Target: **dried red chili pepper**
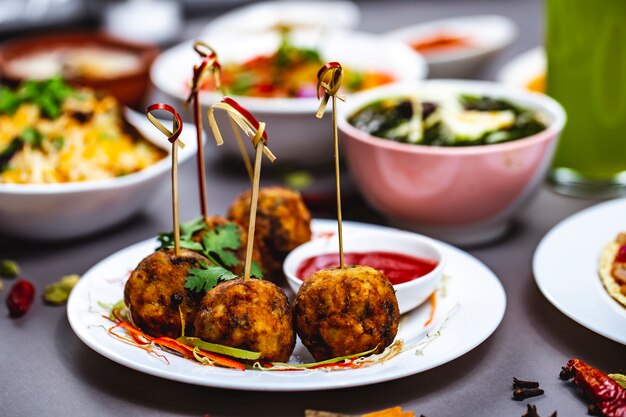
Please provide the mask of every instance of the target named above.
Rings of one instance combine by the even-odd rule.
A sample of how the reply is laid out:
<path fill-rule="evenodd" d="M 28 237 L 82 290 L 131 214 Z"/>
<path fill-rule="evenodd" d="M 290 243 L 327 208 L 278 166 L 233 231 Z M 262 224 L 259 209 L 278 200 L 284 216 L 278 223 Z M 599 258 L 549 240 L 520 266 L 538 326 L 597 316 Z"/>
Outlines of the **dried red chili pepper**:
<path fill-rule="evenodd" d="M 596 405 L 599 410 L 607 417 L 626 417 L 626 390 L 612 379 L 602 372 L 577 359 L 571 359 L 563 369 L 560 374 L 560 379 L 567 380 L 573 378 L 574 383 L 582 389 L 585 393 Z"/>
<path fill-rule="evenodd" d="M 9 314 L 11 318 L 17 318 L 22 316 L 28 312 L 35 298 L 35 289 L 32 283 L 24 279 L 20 279 L 12 286 L 7 298 L 6 304 L 9 310 Z"/>

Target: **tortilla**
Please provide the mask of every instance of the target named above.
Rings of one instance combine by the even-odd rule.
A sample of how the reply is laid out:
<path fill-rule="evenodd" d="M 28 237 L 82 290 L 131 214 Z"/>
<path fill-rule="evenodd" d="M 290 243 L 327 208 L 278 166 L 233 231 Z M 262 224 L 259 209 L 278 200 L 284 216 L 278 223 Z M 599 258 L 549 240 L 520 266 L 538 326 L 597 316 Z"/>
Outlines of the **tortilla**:
<path fill-rule="evenodd" d="M 623 295 L 620 290 L 620 285 L 611 273 L 614 260 L 617 253 L 621 245 L 616 241 L 612 241 L 604 247 L 599 260 L 598 270 L 600 278 L 605 288 L 609 295 L 621 304 L 626 307 L 626 296 Z"/>

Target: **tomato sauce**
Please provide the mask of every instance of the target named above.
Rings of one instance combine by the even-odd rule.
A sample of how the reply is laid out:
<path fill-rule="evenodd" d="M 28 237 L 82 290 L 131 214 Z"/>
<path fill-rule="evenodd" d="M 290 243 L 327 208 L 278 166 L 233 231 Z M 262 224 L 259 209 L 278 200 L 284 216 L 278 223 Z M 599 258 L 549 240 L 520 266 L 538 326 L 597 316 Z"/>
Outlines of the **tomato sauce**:
<path fill-rule="evenodd" d="M 380 252 L 353 253 L 344 253 L 344 261 L 346 265 L 368 265 L 382 272 L 390 281 L 393 285 L 407 282 L 421 277 L 429 273 L 437 266 L 438 262 L 434 260 L 413 257 L 402 254 L 390 252 Z M 319 270 L 338 267 L 340 263 L 338 254 L 325 254 L 309 258 L 303 261 L 297 268 L 296 275 L 299 279 L 304 280 L 312 275 Z"/>

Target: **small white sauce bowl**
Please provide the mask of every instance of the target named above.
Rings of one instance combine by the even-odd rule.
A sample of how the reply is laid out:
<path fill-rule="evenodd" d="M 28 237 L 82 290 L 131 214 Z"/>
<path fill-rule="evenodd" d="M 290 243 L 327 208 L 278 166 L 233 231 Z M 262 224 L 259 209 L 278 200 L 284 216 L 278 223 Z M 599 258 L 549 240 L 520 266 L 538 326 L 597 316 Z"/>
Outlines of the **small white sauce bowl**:
<path fill-rule="evenodd" d="M 441 281 L 446 262 L 444 253 L 436 242 L 429 238 L 417 234 L 399 231 L 374 231 L 356 233 L 344 238 L 344 253 L 387 252 L 396 253 L 416 258 L 436 261 L 437 265 L 432 271 L 420 277 L 404 283 L 393 285 L 395 290 L 401 314 L 408 312 L 423 303 L 438 287 Z M 305 260 L 318 255 L 338 253 L 338 238 L 334 236 L 329 238 L 316 238 L 298 247 L 288 254 L 283 265 L 283 271 L 292 290 L 297 293 L 303 282 L 296 274 L 298 268 Z"/>

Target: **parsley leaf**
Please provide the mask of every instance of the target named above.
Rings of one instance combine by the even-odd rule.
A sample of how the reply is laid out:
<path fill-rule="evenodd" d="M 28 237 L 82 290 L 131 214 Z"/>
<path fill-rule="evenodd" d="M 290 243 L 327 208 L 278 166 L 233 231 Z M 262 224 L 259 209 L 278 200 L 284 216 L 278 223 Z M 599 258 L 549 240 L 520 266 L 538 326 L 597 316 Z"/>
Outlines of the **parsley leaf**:
<path fill-rule="evenodd" d="M 219 258 L 219 261 L 227 267 L 232 267 L 238 265 L 241 261 L 231 252 L 241 248 L 241 232 L 235 223 L 228 223 L 217 227 L 213 230 L 207 231 L 203 237 L 204 254 L 209 257 L 213 254 Z"/>
<path fill-rule="evenodd" d="M 252 261 L 250 269 L 250 276 L 258 279 L 263 279 L 263 274 L 262 270 L 260 266 L 256 261 Z"/>
<path fill-rule="evenodd" d="M 219 281 L 224 281 L 231 280 L 237 277 L 235 274 L 220 266 L 209 266 L 206 262 L 201 262 L 202 268 L 193 268 L 188 271 L 189 276 L 186 277 L 185 289 L 187 288 L 198 293 L 207 291 L 215 287 Z"/>
<path fill-rule="evenodd" d="M 201 244 L 192 241 L 193 234 L 207 227 L 202 216 L 197 218 L 179 225 L 180 235 L 181 247 L 202 253 L 203 249 Z M 161 243 L 159 249 L 170 248 L 174 246 L 174 236 L 173 232 L 160 232 L 157 240 Z"/>

